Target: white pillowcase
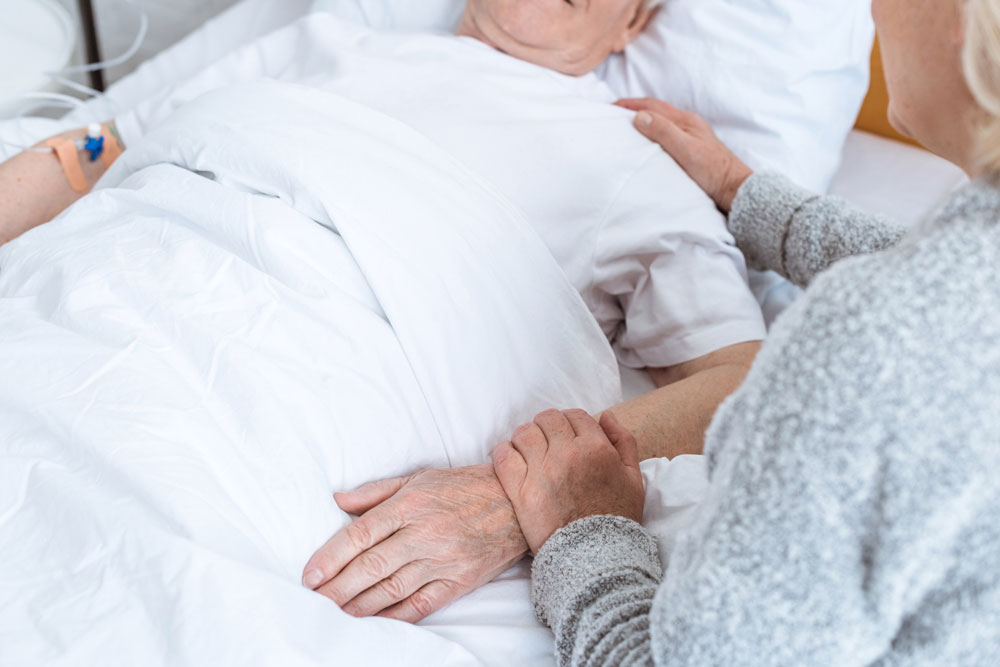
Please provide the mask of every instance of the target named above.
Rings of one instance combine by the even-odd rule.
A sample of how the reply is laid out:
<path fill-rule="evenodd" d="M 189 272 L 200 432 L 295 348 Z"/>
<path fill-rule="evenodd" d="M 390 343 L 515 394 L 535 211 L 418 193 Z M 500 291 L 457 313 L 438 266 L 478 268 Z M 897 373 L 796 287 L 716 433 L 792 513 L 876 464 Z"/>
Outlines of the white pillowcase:
<path fill-rule="evenodd" d="M 720 137 L 754 168 L 778 170 L 805 187 L 825 191 L 838 166 L 845 138 L 853 126 L 868 85 L 873 31 L 869 0 L 668 0 L 647 30 L 624 54 L 611 57 L 597 72 L 618 96 L 654 96 L 703 115 L 716 129 Z M 314 8 L 383 29 L 451 31 L 456 27 L 466 0 L 316 0 Z"/>

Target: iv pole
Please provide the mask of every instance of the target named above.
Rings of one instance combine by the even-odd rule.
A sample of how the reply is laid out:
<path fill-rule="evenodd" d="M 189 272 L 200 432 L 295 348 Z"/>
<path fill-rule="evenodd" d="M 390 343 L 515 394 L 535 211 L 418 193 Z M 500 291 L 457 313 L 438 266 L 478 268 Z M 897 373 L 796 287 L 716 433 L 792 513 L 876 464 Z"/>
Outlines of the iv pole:
<path fill-rule="evenodd" d="M 95 17 L 91 0 L 78 0 L 79 14 L 84 35 L 87 64 L 101 63 L 100 49 L 96 27 Z M 90 72 L 90 84 L 92 88 L 103 92 L 105 88 L 104 73 L 101 69 Z"/>

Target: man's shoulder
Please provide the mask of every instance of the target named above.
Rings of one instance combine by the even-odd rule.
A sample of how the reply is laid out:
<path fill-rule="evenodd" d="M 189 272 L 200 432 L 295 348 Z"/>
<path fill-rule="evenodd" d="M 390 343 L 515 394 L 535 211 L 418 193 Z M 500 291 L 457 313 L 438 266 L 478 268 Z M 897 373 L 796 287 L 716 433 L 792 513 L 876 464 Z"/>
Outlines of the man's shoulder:
<path fill-rule="evenodd" d="M 651 238 L 673 238 L 684 243 L 734 246 L 735 242 L 726 227 L 725 219 L 710 198 L 669 155 L 636 132 L 631 153 L 634 157 L 617 175 L 612 199 L 602 218 L 602 226 L 606 233 L 614 235 L 616 229 L 625 230 L 643 229 Z"/>

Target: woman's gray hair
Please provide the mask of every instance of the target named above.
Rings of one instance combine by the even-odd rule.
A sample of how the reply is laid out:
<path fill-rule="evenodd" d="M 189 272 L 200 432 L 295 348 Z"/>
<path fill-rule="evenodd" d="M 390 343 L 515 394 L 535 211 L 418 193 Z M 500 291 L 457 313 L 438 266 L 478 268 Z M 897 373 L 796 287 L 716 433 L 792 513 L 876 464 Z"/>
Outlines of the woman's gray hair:
<path fill-rule="evenodd" d="M 964 54 L 964 69 L 969 88 L 984 113 L 979 123 L 975 158 L 979 169 L 992 174 L 1000 174 L 1000 0 L 966 0 L 967 19 Z"/>

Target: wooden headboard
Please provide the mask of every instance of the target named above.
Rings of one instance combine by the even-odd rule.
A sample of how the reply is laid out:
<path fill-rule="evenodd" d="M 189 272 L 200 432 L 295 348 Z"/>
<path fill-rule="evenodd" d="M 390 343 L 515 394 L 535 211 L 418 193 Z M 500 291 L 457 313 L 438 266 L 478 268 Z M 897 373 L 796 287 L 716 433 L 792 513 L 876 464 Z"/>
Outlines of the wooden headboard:
<path fill-rule="evenodd" d="M 876 40 L 871 59 L 871 87 L 863 106 L 856 125 L 857 129 L 863 130 L 889 138 L 916 145 L 915 141 L 900 134 L 890 125 L 888 118 L 889 96 L 886 84 L 879 45 Z"/>

